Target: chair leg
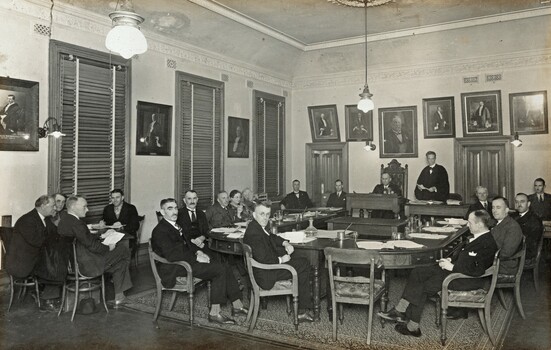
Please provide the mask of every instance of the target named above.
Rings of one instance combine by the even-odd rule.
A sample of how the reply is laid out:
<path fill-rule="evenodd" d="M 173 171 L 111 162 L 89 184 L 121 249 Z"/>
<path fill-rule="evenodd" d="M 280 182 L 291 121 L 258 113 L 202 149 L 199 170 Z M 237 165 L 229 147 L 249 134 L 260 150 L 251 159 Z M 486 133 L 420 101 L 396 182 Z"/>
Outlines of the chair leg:
<path fill-rule="evenodd" d="M 533 273 L 534 284 L 536 292 L 538 291 L 539 287 L 539 262 L 536 262 L 536 264 L 533 270 L 532 269 Z"/>
<path fill-rule="evenodd" d="M 37 301 L 37 304 L 40 309 L 41 306 L 39 291 L 39 287 L 38 282 L 34 276 L 33 278 L 34 284 Z"/>
<path fill-rule="evenodd" d="M 249 332 L 250 332 L 255 328 L 258 315 L 260 306 L 260 300 L 259 296 L 255 294 L 254 299 L 254 309 L 252 317 L 252 320 L 249 327 Z"/>
<path fill-rule="evenodd" d="M 78 279 L 76 279 L 75 284 L 75 290 L 74 295 L 75 293 L 75 299 L 73 307 L 72 317 L 71 318 L 71 322 L 73 322 L 76 312 L 77 307 L 79 300 L 79 283 Z"/>
<path fill-rule="evenodd" d="M 520 289 L 520 281 L 517 281 L 515 284 L 514 292 L 516 304 L 519 312 L 522 318 L 525 319 L 525 315 L 522 304 L 521 300 Z"/>
<path fill-rule="evenodd" d="M 370 303 L 370 305 L 368 305 L 368 320 L 367 339 L 367 345 L 370 345 L 371 340 L 371 336 L 373 319 L 373 307 Z"/>
<path fill-rule="evenodd" d="M 504 295 L 503 290 L 504 289 L 500 288 L 498 289 L 497 290 L 498 298 L 500 302 L 500 303 L 505 310 L 509 309 L 508 308 L 505 302 L 505 298 Z"/>
<path fill-rule="evenodd" d="M 486 325 L 484 315 L 484 309 L 478 309 L 478 313 L 479 317 L 484 333 L 488 334 L 488 332 L 486 328 Z"/>
<path fill-rule="evenodd" d="M 484 309 L 484 316 L 488 335 L 492 344 L 495 345 L 496 343 L 496 339 L 494 335 L 493 334 L 491 322 L 490 307 L 491 306 L 488 302 L 486 306 Z"/>
<path fill-rule="evenodd" d="M 210 310 L 211 304 L 212 306 L 211 301 L 211 283 L 209 280 L 207 283 L 207 293 L 208 291 L 207 298 L 207 303 Z"/>
<path fill-rule="evenodd" d="M 436 298 L 435 305 L 435 324 L 438 329 L 440 327 L 441 319 L 440 320 L 441 301 L 440 297 L 437 296 Z"/>
<path fill-rule="evenodd" d="M 250 295 L 249 302 L 250 300 L 248 315 L 247 313 L 246 324 L 250 325 L 250 321 L 253 313 L 253 310 L 255 306 L 254 297 L 254 293 L 252 287 L 250 290 Z"/>
<path fill-rule="evenodd" d="M 14 284 L 14 280 L 12 276 L 10 274 L 10 298 L 8 308 L 8 313 L 10 310 L 12 305 L 14 294 L 14 288 L 15 288 Z"/>
<path fill-rule="evenodd" d="M 169 306 L 169 311 L 173 311 L 172 310 L 174 306 L 177 294 L 177 293 L 175 290 L 172 295 L 171 300 Z"/>
<path fill-rule="evenodd" d="M 291 306 L 291 297 L 292 296 L 288 295 L 286 297 L 286 311 L 288 316 L 291 315 L 292 311 Z"/>
<path fill-rule="evenodd" d="M 336 341 L 337 339 L 337 311 L 338 313 L 337 304 L 334 297 L 333 299 L 332 297 L 332 310 L 333 310 L 332 314 L 332 318 L 333 336 L 333 341 Z"/>
<path fill-rule="evenodd" d="M 338 311 L 340 324 L 342 325 L 343 323 L 344 318 L 343 305 L 341 302 L 339 305 L 338 303 Z"/>
<path fill-rule="evenodd" d="M 298 294 L 297 296 L 293 296 L 294 316 L 294 320 L 295 330 L 298 330 L 298 324 L 299 326 L 298 317 Z"/>
<path fill-rule="evenodd" d="M 110 313 L 109 312 L 106 301 L 105 287 L 105 283 L 104 276 L 103 274 L 101 277 L 101 295 L 104 307 L 106 311 L 106 313 Z"/>
<path fill-rule="evenodd" d="M 441 331 L 441 343 L 444 347 L 447 339 L 446 331 L 447 323 L 447 317 L 446 319 L 447 312 L 447 308 L 442 307 L 441 310 L 441 323 L 440 327 Z"/>
<path fill-rule="evenodd" d="M 189 292 L 189 309 L 190 307 L 189 313 L 190 317 L 189 315 L 190 326 L 191 328 L 193 327 L 194 315 L 194 297 L 193 292 Z M 175 295 L 177 292 L 174 292 Z M 174 298 L 175 300 L 175 296 L 174 295 Z"/>
<path fill-rule="evenodd" d="M 65 281 L 62 288 L 62 294 L 60 308 L 58 312 L 58 317 L 60 316 L 64 308 L 64 305 L 66 297 L 67 292 L 66 287 L 66 281 Z"/>
<path fill-rule="evenodd" d="M 153 321 L 156 322 L 159 315 L 161 306 L 162 298 L 162 291 L 161 287 L 158 287 L 157 290 L 157 301 L 155 311 L 153 317 Z"/>

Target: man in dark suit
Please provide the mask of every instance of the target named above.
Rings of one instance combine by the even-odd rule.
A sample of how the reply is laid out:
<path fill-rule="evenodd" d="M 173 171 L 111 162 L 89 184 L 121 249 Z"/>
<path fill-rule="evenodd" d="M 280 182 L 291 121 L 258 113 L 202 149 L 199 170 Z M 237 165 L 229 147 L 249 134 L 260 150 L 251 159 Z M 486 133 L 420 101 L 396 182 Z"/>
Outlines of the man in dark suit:
<path fill-rule="evenodd" d="M 187 261 L 191 266 L 194 277 L 211 281 L 211 306 L 208 318 L 209 322 L 213 322 L 221 324 L 235 324 L 235 320 L 220 314 L 220 304 L 226 303 L 228 299 L 232 302 L 232 314 L 247 314 L 248 310 L 243 305 L 241 299 L 241 292 L 230 267 L 215 261 L 195 244 L 191 240 L 189 236 L 185 235 L 182 229 L 177 222 L 178 216 L 178 209 L 175 199 L 167 198 L 160 202 L 162 218 L 152 232 L 151 244 L 154 252 L 171 262 L 180 261 Z M 177 283 L 180 277 L 185 277 L 187 273 L 184 267 L 177 265 L 157 263 L 157 268 L 164 287 L 171 288 Z"/>
<path fill-rule="evenodd" d="M 520 226 L 514 219 L 509 216 L 509 207 L 507 199 L 503 197 L 495 197 L 492 202 L 492 209 L 493 215 L 497 223 L 492 229 L 491 232 L 500 250 L 500 266 L 499 270 L 500 274 L 512 275 L 516 272 L 518 262 L 515 260 L 506 260 L 519 251 L 522 241 L 523 234 Z"/>
<path fill-rule="evenodd" d="M 253 258 L 257 261 L 264 264 L 287 264 L 295 268 L 298 274 L 299 306 L 300 311 L 298 317 L 300 322 L 313 322 L 313 318 L 307 311 L 313 307 L 310 291 L 310 263 L 304 258 L 292 258 L 291 255 L 294 251 L 294 247 L 287 241 L 278 236 L 271 233 L 266 228 L 270 218 L 270 204 L 263 202 L 257 205 L 253 214 L 254 219 L 248 226 L 244 234 L 243 242 L 249 245 L 252 250 Z M 253 269 L 254 277 L 261 288 L 267 290 L 272 288 L 277 281 L 291 278 L 290 272 L 286 270 L 261 270 Z"/>
<path fill-rule="evenodd" d="M 228 207 L 229 201 L 228 193 L 225 191 L 220 191 L 217 196 L 217 201 L 212 204 L 206 211 L 206 217 L 210 228 L 228 227 L 233 225 L 234 222 Z"/>
<path fill-rule="evenodd" d="M 318 132 L 318 136 L 328 136 L 332 135 L 332 128 L 331 123 L 326 117 L 324 113 L 321 113 L 320 117 L 318 121 L 318 127 L 319 131 Z"/>
<path fill-rule="evenodd" d="M 346 208 L 346 193 L 343 189 L 343 184 L 342 180 L 339 179 L 335 181 L 335 192 L 330 194 L 326 206 L 329 207 L 342 208 Z"/>
<path fill-rule="evenodd" d="M 115 293 L 115 298 L 114 303 L 116 307 L 126 302 L 124 292 L 132 287 L 132 283 L 129 272 L 130 254 L 129 250 L 125 244 L 113 244 L 108 246 L 101 243 L 99 235 L 92 235 L 85 222 L 81 219 L 85 217 L 88 211 L 87 202 L 82 196 L 75 195 L 68 198 L 66 202 L 67 212 L 62 212 L 60 222 L 58 226 L 58 231 L 60 235 L 76 239 L 76 251 L 80 272 L 86 276 L 98 276 L 106 272 L 112 274 Z"/>
<path fill-rule="evenodd" d="M 445 115 L 441 106 L 437 106 L 437 110 L 436 111 L 433 115 L 432 122 L 433 129 L 435 133 L 440 133 L 449 131 L 450 127 L 450 124 L 447 117 Z"/>
<path fill-rule="evenodd" d="M 377 184 L 373 189 L 372 193 L 377 194 L 395 194 L 402 197 L 402 191 L 396 184 L 391 183 L 392 177 L 386 172 L 381 175 L 381 184 Z M 379 218 L 394 219 L 395 215 L 392 211 L 386 210 L 374 210 L 370 213 L 372 218 Z"/>
<path fill-rule="evenodd" d="M 164 142 L 165 142 L 162 138 L 162 131 L 161 126 L 159 122 L 158 117 L 155 113 L 151 115 L 151 120 L 145 140 L 145 143 L 148 148 L 149 152 L 153 153 L 157 153 L 161 151 L 163 147 Z"/>
<path fill-rule="evenodd" d="M 388 312 L 378 312 L 379 316 L 385 319 L 400 322 L 394 327 L 400 334 L 418 337 L 422 336 L 419 325 L 424 306 L 427 298 L 441 291 L 443 281 L 451 272 L 457 272 L 472 276 L 481 276 L 493 263 L 493 259 L 497 249 L 497 245 L 488 228 L 490 217 L 486 211 L 479 210 L 470 214 L 468 220 L 469 229 L 474 236 L 464 243 L 463 247 L 453 254 L 451 258 L 440 259 L 437 265 L 422 267 L 417 267 L 412 270 L 401 298 L 397 305 Z M 450 289 L 457 290 L 471 290 L 483 287 L 484 281 L 479 279 L 460 279 L 450 282 Z"/>
<path fill-rule="evenodd" d="M 524 193 L 518 193 L 515 198 L 515 208 L 519 214 L 514 218 L 520 226 L 523 234 L 525 236 L 526 248 L 526 265 L 530 264 L 536 257 L 539 242 L 543 233 L 543 225 L 541 220 L 531 209 L 531 204 L 527 197 L 529 196 Z"/>
<path fill-rule="evenodd" d="M 0 129 L 3 133 L 8 135 L 13 134 L 20 130 L 21 127 L 23 127 L 23 121 L 21 117 L 21 111 L 22 111 L 17 102 L 15 102 L 15 96 L 11 94 L 7 96 L 8 102 L 0 111 L 0 121 L 1 119 Z"/>
<path fill-rule="evenodd" d="M 295 179 L 292 184 L 293 188 L 293 192 L 287 194 L 285 198 L 281 201 L 280 206 L 282 210 L 287 209 L 305 209 L 314 206 L 309 197 L 308 193 L 304 191 L 300 191 L 300 181 Z"/>
<path fill-rule="evenodd" d="M 404 130 L 402 118 L 398 115 L 395 115 L 392 119 L 391 128 L 384 132 L 384 139 L 383 150 L 385 154 L 398 154 L 413 153 L 413 140 L 410 134 Z"/>
<path fill-rule="evenodd" d="M 537 178 L 534 182 L 534 189 L 535 193 L 531 194 L 529 198 L 531 205 L 531 207 L 535 214 L 545 221 L 547 220 L 551 220 L 551 194 L 545 193 L 545 180 L 542 178 Z"/>
<path fill-rule="evenodd" d="M 417 185 L 415 189 L 415 197 L 419 200 L 435 200 L 444 202 L 448 199 L 449 193 L 449 184 L 447 171 L 443 166 L 436 164 L 436 153 L 433 151 L 427 151 L 426 156 L 428 165 L 422 170 L 417 181 Z"/>
<path fill-rule="evenodd" d="M 474 211 L 479 210 L 486 210 L 490 215 L 493 220 L 493 216 L 491 208 L 491 204 L 488 200 L 488 191 L 486 187 L 481 186 L 477 186 L 475 192 L 477 199 L 477 201 L 469 206 L 465 219 L 467 219 L 469 214 Z"/>
<path fill-rule="evenodd" d="M 122 190 L 118 189 L 115 189 L 110 192 L 111 203 L 104 208 L 102 218 L 105 225 L 113 226 L 124 225 L 124 232 L 136 238 L 140 223 L 140 219 L 136 207 L 128 202 L 124 201 L 124 194 Z M 132 239 L 129 243 L 132 254 L 133 255 L 139 244 L 136 239 Z"/>

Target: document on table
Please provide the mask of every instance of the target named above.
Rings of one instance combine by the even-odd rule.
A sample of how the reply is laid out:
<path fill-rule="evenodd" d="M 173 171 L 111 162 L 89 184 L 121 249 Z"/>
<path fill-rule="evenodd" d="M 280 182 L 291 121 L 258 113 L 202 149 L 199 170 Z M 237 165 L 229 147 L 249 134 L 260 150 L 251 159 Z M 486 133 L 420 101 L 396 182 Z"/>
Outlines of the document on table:
<path fill-rule="evenodd" d="M 415 242 L 408 240 L 394 240 L 392 241 L 383 242 L 377 241 L 357 241 L 357 245 L 359 248 L 372 250 L 389 249 L 401 248 L 404 249 L 416 249 L 424 247 L 424 246 Z"/>
<path fill-rule="evenodd" d="M 298 231 L 294 232 L 284 232 L 279 234 L 280 237 L 284 239 L 289 241 L 291 243 L 296 243 L 294 244 L 303 243 L 307 243 L 313 241 L 317 239 L 316 237 L 306 237 L 304 231 Z"/>
<path fill-rule="evenodd" d="M 446 235 L 431 234 L 423 233 L 412 233 L 409 235 L 411 238 L 430 239 L 441 239 L 449 237 Z"/>
<path fill-rule="evenodd" d="M 220 228 L 216 228 L 212 229 L 212 232 L 214 232 L 227 234 L 239 232 L 242 232 L 237 229 L 233 227 L 230 228 L 226 227 L 218 227 Z"/>
<path fill-rule="evenodd" d="M 321 238 L 336 239 L 338 238 L 338 232 L 343 232 L 343 230 L 318 230 L 317 234 L 317 238 Z M 356 231 L 353 231 L 347 230 L 345 234 L 347 236 L 348 236 L 354 232 Z"/>
<path fill-rule="evenodd" d="M 104 239 L 102 243 L 102 244 L 107 245 L 107 246 L 115 244 L 121 240 L 124 236 L 124 233 L 118 232 L 114 230 L 111 229 L 109 230 L 100 236 Z"/>
<path fill-rule="evenodd" d="M 432 226 L 430 227 L 424 227 L 423 226 L 422 231 L 428 232 L 439 233 L 452 233 L 457 231 L 457 229 L 453 227 L 445 226 L 447 227 L 436 227 Z"/>
<path fill-rule="evenodd" d="M 236 239 L 243 238 L 244 234 L 244 232 L 240 231 L 236 231 L 238 232 L 233 232 L 228 234 L 227 237 L 230 238 Z"/>

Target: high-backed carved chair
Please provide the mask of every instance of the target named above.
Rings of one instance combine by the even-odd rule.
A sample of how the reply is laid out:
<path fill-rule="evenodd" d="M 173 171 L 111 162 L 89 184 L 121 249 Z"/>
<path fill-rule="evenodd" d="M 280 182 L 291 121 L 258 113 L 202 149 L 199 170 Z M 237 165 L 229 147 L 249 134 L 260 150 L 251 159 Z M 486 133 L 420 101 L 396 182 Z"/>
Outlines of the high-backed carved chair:
<path fill-rule="evenodd" d="M 136 245 L 133 252 L 135 263 L 135 267 L 137 268 L 138 267 L 139 249 L 140 242 L 145 216 L 146 215 L 141 215 L 143 216 L 139 216 L 139 227 L 136 233 L 136 241 L 135 243 Z"/>
<path fill-rule="evenodd" d="M 515 301 L 518 310 L 522 318 L 525 319 L 525 313 L 524 313 L 521 301 L 520 288 L 521 279 L 524 268 L 526 251 L 526 246 L 525 237 L 523 236 L 521 248 L 517 253 L 510 257 L 506 259 L 501 259 L 501 261 L 517 261 L 517 270 L 514 274 L 508 275 L 500 273 L 499 272 L 496 286 L 498 294 L 498 298 L 503 307 L 507 309 L 503 292 L 503 289 L 508 288 L 512 288 L 514 293 Z"/>
<path fill-rule="evenodd" d="M 324 249 L 327 264 L 332 299 L 333 321 L 333 340 L 337 340 L 337 310 L 336 306 L 339 305 L 339 319 L 342 325 L 343 319 L 343 303 L 352 304 L 368 305 L 367 344 L 370 344 L 373 319 L 373 314 L 374 302 L 380 300 L 385 290 L 385 273 L 382 264 L 382 259 L 378 252 L 374 251 L 359 249 L 347 249 L 328 247 Z M 346 265 L 361 265 L 362 267 L 369 268 L 370 273 L 369 277 L 341 275 L 340 269 Z M 381 279 L 375 279 L 376 270 L 381 272 Z M 384 304 L 381 309 L 385 309 Z"/>
<path fill-rule="evenodd" d="M 198 278 L 194 278 L 192 269 L 190 264 L 184 261 L 169 262 L 169 261 L 161 257 L 152 250 L 151 240 L 149 240 L 148 248 L 150 263 L 156 284 L 157 298 L 155 311 L 153 317 L 153 321 L 158 329 L 159 327 L 157 321 L 160 311 L 163 291 L 173 291 L 172 297 L 169 307 L 169 312 L 173 309 L 178 291 L 179 292 L 187 292 L 189 300 L 189 316 L 190 326 L 193 327 L 194 311 L 194 296 L 195 286 L 205 281 Z M 160 277 L 157 270 L 156 262 L 167 264 L 179 265 L 185 268 L 187 273 L 186 277 L 179 278 L 179 280 L 173 288 L 165 288 L 162 284 Z M 211 286 L 210 281 L 207 281 L 208 295 L 208 304 L 210 307 L 210 298 Z"/>
<path fill-rule="evenodd" d="M 408 193 L 408 167 L 407 163 L 403 168 L 401 165 L 396 159 L 392 159 L 385 168 L 384 164 L 381 164 L 381 175 L 386 172 L 390 175 L 392 179 L 392 183 L 393 183 L 401 188 L 403 197 L 407 199 Z"/>
<path fill-rule="evenodd" d="M 538 291 L 539 287 L 539 264 L 541 259 L 544 237 L 543 233 L 538 244 L 537 253 L 536 257 L 531 259 L 525 259 L 524 270 L 525 271 L 532 271 L 533 275 L 534 285 L 536 291 Z"/>
<path fill-rule="evenodd" d="M 496 287 L 499 267 L 499 250 L 494 257 L 493 265 L 484 272 L 483 276 L 475 277 L 469 276 L 459 273 L 452 273 L 445 278 L 442 284 L 441 295 L 437 298 L 438 302 L 441 306 L 441 342 L 444 347 L 447 338 L 446 333 L 447 320 L 446 316 L 448 307 L 467 308 L 474 308 L 478 309 L 478 313 L 483 329 L 487 334 L 494 346 L 497 341 L 492 332 L 491 313 L 491 303 L 494 291 Z M 491 276 L 491 282 L 489 290 L 481 289 L 470 291 L 457 291 L 449 289 L 449 285 L 453 280 L 460 279 L 484 278 Z"/>

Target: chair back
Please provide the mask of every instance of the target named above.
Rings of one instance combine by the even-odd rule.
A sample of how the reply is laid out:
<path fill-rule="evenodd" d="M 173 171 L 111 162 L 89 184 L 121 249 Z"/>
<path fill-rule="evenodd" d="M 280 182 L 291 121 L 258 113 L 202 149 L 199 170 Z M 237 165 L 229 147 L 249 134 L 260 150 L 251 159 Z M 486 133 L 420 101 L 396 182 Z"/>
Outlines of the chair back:
<path fill-rule="evenodd" d="M 268 194 L 266 193 L 258 193 L 257 196 L 257 201 L 259 202 L 263 202 L 268 200 Z"/>
<path fill-rule="evenodd" d="M 156 211 L 156 216 L 159 223 L 163 218 L 163 216 L 161 212 L 160 211 Z"/>
<path fill-rule="evenodd" d="M 449 193 L 448 198 L 448 199 L 452 200 L 456 200 L 461 202 L 463 199 L 463 198 L 460 194 L 456 193 Z"/>
<path fill-rule="evenodd" d="M 145 217 L 145 215 L 140 215 L 142 216 L 138 216 L 139 220 L 139 227 L 137 231 L 136 232 L 136 245 L 139 245 L 140 243 L 143 226 Z"/>
<path fill-rule="evenodd" d="M 252 249 L 249 245 L 244 243 L 241 241 L 242 248 L 245 265 L 253 288 L 256 292 L 260 288 L 254 276 L 253 269 L 255 265 L 258 267 L 258 262 L 255 261 L 252 256 Z"/>
<path fill-rule="evenodd" d="M 508 284 L 514 285 L 515 281 L 520 281 L 524 268 L 526 252 L 526 238 L 524 235 L 522 239 L 521 249 L 516 253 L 510 257 L 506 259 L 501 259 L 501 261 L 510 261 L 517 260 L 517 269 L 514 275 L 514 280 L 508 281 L 500 281 L 503 275 L 498 276 L 498 287 L 503 285 Z"/>
<path fill-rule="evenodd" d="M 396 159 L 392 159 L 385 168 L 384 164 L 381 164 L 381 175 L 386 172 L 390 175 L 392 180 L 391 182 L 396 185 L 399 186 L 402 191 L 402 196 L 407 199 L 408 193 L 408 167 L 407 163 L 403 168 L 401 165 Z"/>
<path fill-rule="evenodd" d="M 524 267 L 526 269 L 532 269 L 539 265 L 542 253 L 544 237 L 544 233 L 545 229 L 543 226 L 542 230 L 542 234 L 538 243 L 536 257 L 530 261 L 530 265 L 526 265 L 525 263 Z"/>
<path fill-rule="evenodd" d="M 485 272 L 481 277 L 492 276 L 490 287 L 488 291 L 488 296 L 489 294 L 490 298 L 487 298 L 486 302 L 491 302 L 491 296 L 492 296 L 495 290 L 497 284 L 500 261 L 499 254 L 500 254 L 500 250 L 498 250 L 495 254 L 492 266 L 488 268 Z"/>
<path fill-rule="evenodd" d="M 148 250 L 150 263 L 154 278 L 157 286 L 162 285 L 161 280 L 161 279 L 157 270 L 156 261 L 163 262 L 169 262 L 155 253 L 152 248 L 151 239 L 150 239 L 148 243 Z"/>

